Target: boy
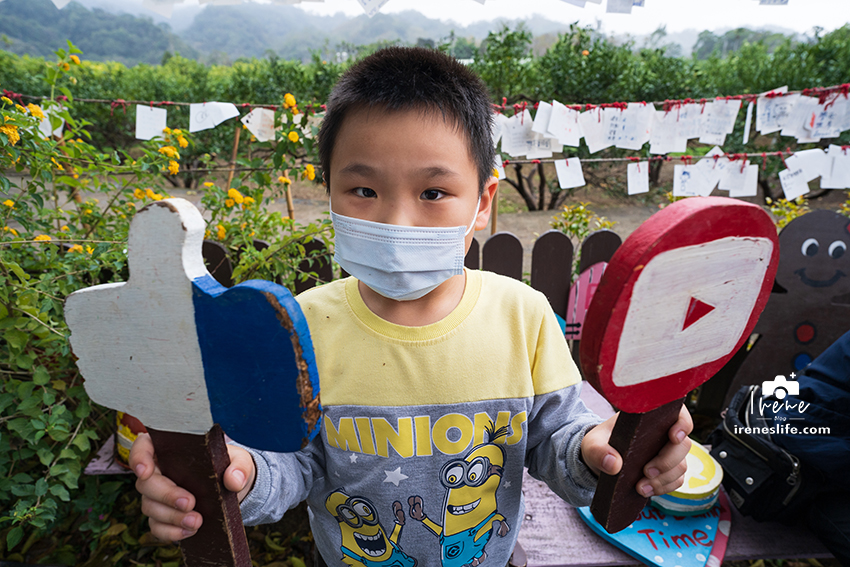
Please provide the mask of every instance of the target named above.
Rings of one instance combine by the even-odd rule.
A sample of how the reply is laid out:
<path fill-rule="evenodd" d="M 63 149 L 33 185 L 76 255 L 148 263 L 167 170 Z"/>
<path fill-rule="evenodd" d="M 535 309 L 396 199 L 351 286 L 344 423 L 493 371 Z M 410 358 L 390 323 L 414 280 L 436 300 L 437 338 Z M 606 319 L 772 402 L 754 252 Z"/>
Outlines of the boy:
<path fill-rule="evenodd" d="M 490 136 L 491 110 L 485 88 L 477 77 L 450 57 L 425 49 L 389 48 L 358 62 L 340 80 L 330 98 L 318 142 L 335 230 L 335 259 L 353 276 L 306 292 L 298 298 L 309 324 L 319 367 L 323 410 L 321 435 L 299 453 L 287 455 L 230 447 L 232 463 L 225 474 L 225 486 L 239 494 L 245 524 L 272 522 L 301 500 L 308 499 L 315 543 L 328 565 L 465 566 L 505 566 L 514 546 L 522 517 L 521 483 L 524 465 L 570 504 L 589 504 L 600 472 L 617 473 L 623 461 L 608 443 L 614 419 L 602 423 L 579 399 L 580 378 L 546 297 L 521 283 L 489 273 L 462 269 L 473 231 L 486 228 L 498 180 L 491 176 L 495 157 Z M 150 440 L 141 436 L 130 457 L 154 536 L 172 541 L 191 536 L 200 524 L 193 497 L 156 471 Z M 681 486 L 692 424 L 684 409 L 660 454 L 648 464 L 636 489 L 645 494 L 663 494 Z"/>

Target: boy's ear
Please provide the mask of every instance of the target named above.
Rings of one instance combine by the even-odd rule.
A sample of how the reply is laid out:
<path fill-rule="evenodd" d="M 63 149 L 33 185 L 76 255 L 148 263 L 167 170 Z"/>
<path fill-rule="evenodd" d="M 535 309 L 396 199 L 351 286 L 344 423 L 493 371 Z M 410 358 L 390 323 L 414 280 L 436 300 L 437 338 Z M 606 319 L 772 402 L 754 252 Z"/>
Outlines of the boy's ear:
<path fill-rule="evenodd" d="M 474 230 L 482 230 L 487 227 L 494 202 L 499 184 L 499 179 L 493 175 L 486 181 L 484 189 L 482 193 L 477 217 L 475 221 Z"/>

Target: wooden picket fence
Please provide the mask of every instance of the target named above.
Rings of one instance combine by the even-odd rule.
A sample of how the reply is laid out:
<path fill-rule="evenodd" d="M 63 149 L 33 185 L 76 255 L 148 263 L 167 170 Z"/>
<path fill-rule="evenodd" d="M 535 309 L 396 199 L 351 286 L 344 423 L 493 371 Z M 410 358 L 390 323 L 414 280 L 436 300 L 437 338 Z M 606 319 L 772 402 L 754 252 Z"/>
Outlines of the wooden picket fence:
<path fill-rule="evenodd" d="M 573 280 L 573 262 L 576 251 L 569 237 L 557 230 L 549 230 L 540 236 L 533 245 L 531 263 L 530 286 L 546 295 L 554 312 L 563 319 L 567 318 L 568 301 Z M 483 246 L 474 238 L 464 263 L 468 269 L 482 269 L 520 280 L 523 275 L 523 245 L 516 236 L 508 232 L 498 232 L 487 239 Z M 620 236 L 609 230 L 600 230 L 589 235 L 579 247 L 578 274 L 597 262 L 607 262 L 622 243 Z M 314 272 L 318 278 L 295 282 L 295 292 L 299 293 L 322 282 L 332 281 L 335 276 L 329 254 L 322 254 L 325 245 L 320 241 L 315 240 L 305 247 L 319 259 L 311 264 L 305 260 L 298 269 L 303 272 Z M 232 287 L 232 268 L 225 247 L 218 242 L 206 240 L 203 245 L 203 254 L 208 269 L 218 282 L 227 287 Z M 578 341 L 574 340 L 572 346 L 573 357 L 578 365 Z M 268 243 L 256 239 L 253 244 L 260 250 L 268 247 Z M 348 275 L 342 272 L 339 277 Z"/>

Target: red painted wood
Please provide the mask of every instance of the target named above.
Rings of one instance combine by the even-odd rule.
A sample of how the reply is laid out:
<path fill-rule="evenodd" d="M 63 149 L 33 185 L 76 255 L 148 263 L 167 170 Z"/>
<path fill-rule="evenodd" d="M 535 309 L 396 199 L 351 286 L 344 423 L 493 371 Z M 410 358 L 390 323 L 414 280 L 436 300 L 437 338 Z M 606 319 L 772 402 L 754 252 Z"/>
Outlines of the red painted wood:
<path fill-rule="evenodd" d="M 616 407 L 625 411 L 644 412 L 684 396 L 691 390 L 704 382 L 725 364 L 749 336 L 770 294 L 778 261 L 779 248 L 775 229 L 769 216 L 758 206 L 723 197 L 689 198 L 675 203 L 656 213 L 635 231 L 614 254 L 604 274 L 587 314 L 581 347 L 582 368 L 586 378 Z M 725 356 L 699 366 L 643 383 L 620 387 L 614 385 L 611 376 L 633 289 L 644 267 L 655 257 L 664 252 L 682 247 L 694 246 L 726 237 L 749 237 L 769 238 L 774 244 L 771 259 L 756 303 L 736 347 Z"/>

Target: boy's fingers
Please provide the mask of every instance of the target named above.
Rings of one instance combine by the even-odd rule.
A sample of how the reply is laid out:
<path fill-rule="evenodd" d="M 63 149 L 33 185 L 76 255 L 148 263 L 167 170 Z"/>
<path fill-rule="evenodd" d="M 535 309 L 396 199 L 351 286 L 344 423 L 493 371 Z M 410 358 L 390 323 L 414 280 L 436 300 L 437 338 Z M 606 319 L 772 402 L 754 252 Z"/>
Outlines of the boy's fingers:
<path fill-rule="evenodd" d="M 136 489 L 146 498 L 183 512 L 189 512 L 195 507 L 195 498 L 190 492 L 177 486 L 174 482 L 161 474 L 156 474 L 146 480 L 139 478 L 136 482 Z"/>
<path fill-rule="evenodd" d="M 669 429 L 668 434 L 669 438 L 672 443 L 680 443 L 693 431 L 693 422 L 690 414 L 686 407 L 683 405 L 680 410 L 679 416 L 677 422 Z"/>
<path fill-rule="evenodd" d="M 147 498 L 142 498 L 141 512 L 148 516 L 152 523 L 160 524 L 161 526 L 174 527 L 193 533 L 202 525 L 202 516 L 196 512 L 185 513 L 166 505 Z M 171 535 L 175 534 L 172 530 Z"/>
<path fill-rule="evenodd" d="M 614 416 L 590 429 L 583 439 L 581 449 L 583 459 L 593 472 L 598 474 L 598 470 L 610 475 L 618 474 L 623 464 L 622 458 L 616 450 L 608 444 L 610 436 L 616 422 L 617 414 Z"/>
<path fill-rule="evenodd" d="M 691 445 L 691 440 L 687 437 L 680 443 L 667 443 L 655 458 L 651 460 L 645 465 L 643 470 L 645 477 L 638 483 L 637 490 L 643 495 L 658 495 L 672 491 L 665 488 L 683 478 L 687 467 L 685 460 Z M 646 494 L 647 485 L 652 487 L 652 494 Z"/>
<path fill-rule="evenodd" d="M 176 542 L 191 536 L 195 534 L 195 530 L 189 530 L 176 526 L 159 522 L 153 518 L 149 518 L 149 524 L 152 534 L 159 540 L 171 542 Z"/>
<path fill-rule="evenodd" d="M 253 459 L 249 453 L 240 447 L 229 445 L 228 448 L 231 463 L 227 468 L 224 475 L 224 483 L 226 488 L 233 492 L 239 493 L 245 491 L 250 488 L 253 482 L 254 472 L 254 466 Z"/>
<path fill-rule="evenodd" d="M 155 462 L 154 455 L 154 448 L 150 436 L 146 433 L 142 433 L 137 437 L 132 446 L 129 457 L 129 465 L 139 479 L 145 480 L 153 474 Z"/>

